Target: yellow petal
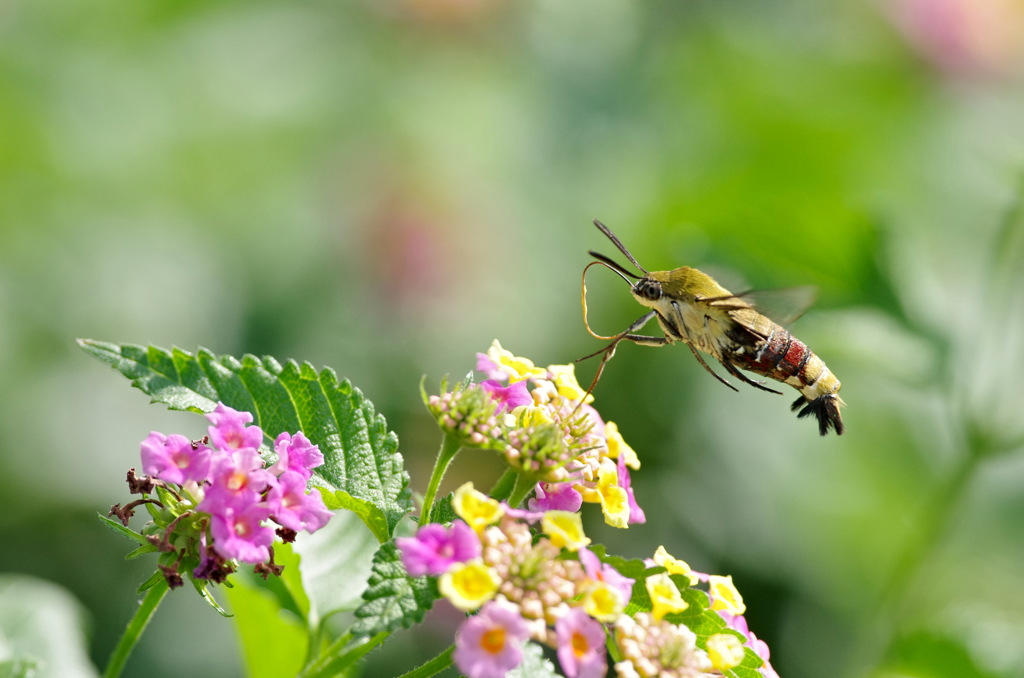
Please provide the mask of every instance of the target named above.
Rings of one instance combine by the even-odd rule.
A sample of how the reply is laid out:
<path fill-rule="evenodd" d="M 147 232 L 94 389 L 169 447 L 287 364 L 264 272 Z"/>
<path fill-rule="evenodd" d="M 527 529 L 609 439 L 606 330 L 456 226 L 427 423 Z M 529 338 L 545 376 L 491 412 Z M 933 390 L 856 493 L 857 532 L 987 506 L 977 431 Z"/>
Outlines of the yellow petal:
<path fill-rule="evenodd" d="M 707 638 L 706 645 L 706 651 L 714 668 L 720 671 L 724 671 L 737 666 L 743 661 L 744 653 L 742 642 L 735 636 L 731 634 L 715 634 Z"/>
<path fill-rule="evenodd" d="M 474 489 L 472 482 L 467 482 L 455 491 L 452 500 L 452 506 L 457 515 L 473 528 L 479 535 L 486 527 L 495 523 L 504 516 L 504 510 L 499 502 Z"/>
<path fill-rule="evenodd" d="M 621 435 L 616 424 L 610 421 L 605 423 L 605 431 L 606 443 L 608 450 L 608 456 L 613 459 L 618 459 L 620 454 L 625 455 L 625 464 L 635 470 L 640 468 L 640 462 L 636 453 L 625 441 Z"/>
<path fill-rule="evenodd" d="M 480 560 L 468 561 L 470 562 L 456 564 L 447 572 L 441 575 L 438 581 L 439 591 L 457 608 L 464 611 L 469 611 L 477 609 L 484 603 L 494 597 L 501 582 L 500 578 L 494 569 L 486 565 Z"/>
<path fill-rule="evenodd" d="M 510 383 L 514 383 L 533 376 L 542 377 L 546 375 L 546 371 L 541 368 L 537 368 L 531 360 L 514 355 L 500 345 L 496 338 L 487 352 L 489 358 L 504 369 L 510 375 Z"/>
<path fill-rule="evenodd" d="M 553 511 L 545 511 L 542 521 L 542 529 L 554 545 L 560 548 L 566 548 L 571 551 L 575 551 L 588 544 L 592 541 L 584 535 L 580 514 L 568 511 Z"/>
<path fill-rule="evenodd" d="M 630 515 L 630 510 L 627 493 L 618 483 L 617 469 L 611 465 L 602 465 L 599 472 L 598 490 L 602 509 L 606 523 L 614 527 L 627 528 Z"/>
<path fill-rule="evenodd" d="M 652 615 L 656 621 L 660 621 L 666 614 L 684 611 L 689 605 L 682 597 L 676 585 L 667 573 L 661 573 L 647 578 L 645 585 L 652 603 Z"/>
<path fill-rule="evenodd" d="M 710 575 L 709 580 L 710 594 L 713 599 L 711 609 L 720 610 L 735 615 L 741 615 L 745 613 L 746 608 L 741 595 L 735 586 L 731 576 Z"/>
<path fill-rule="evenodd" d="M 665 568 L 670 574 L 678 574 L 689 578 L 690 586 L 694 586 L 699 582 L 699 578 L 695 575 L 689 565 L 685 561 L 677 559 L 670 555 L 662 544 L 655 552 L 654 559 L 655 563 L 660 566 Z"/>

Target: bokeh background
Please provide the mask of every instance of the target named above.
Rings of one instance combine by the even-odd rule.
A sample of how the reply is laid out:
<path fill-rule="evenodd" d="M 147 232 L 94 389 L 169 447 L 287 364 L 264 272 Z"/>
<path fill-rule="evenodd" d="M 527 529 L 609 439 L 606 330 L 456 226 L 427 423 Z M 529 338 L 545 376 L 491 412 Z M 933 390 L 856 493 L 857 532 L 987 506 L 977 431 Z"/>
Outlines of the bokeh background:
<path fill-rule="evenodd" d="M 608 223 L 648 269 L 701 266 L 741 289 L 816 285 L 818 304 L 791 328 L 843 379 L 848 434 L 824 439 L 787 410 L 790 400 L 746 388 L 735 394 L 707 376 L 685 348 L 621 347 L 596 390 L 598 409 L 618 424 L 645 464 L 633 481 L 650 523 L 621 532 L 591 521 L 591 534 L 621 556 L 647 557 L 661 544 L 699 570 L 733 574 L 747 602 L 750 628 L 772 646 L 774 665 L 783 677 L 1024 676 L 1024 208 L 1024 4 L 1019 0 L 686 0 L 309 0 L 6 1 L 0 4 L 0 501 L 1 572 L 30 574 L 63 588 L 52 593 L 86 620 L 88 653 L 102 667 L 153 564 L 123 561 L 128 545 L 94 517 L 127 496 L 123 478 L 150 429 L 200 436 L 204 423 L 194 415 L 166 412 L 74 346 L 75 337 L 300 359 L 333 367 L 360 387 L 397 430 L 416 490 L 422 491 L 439 439 L 419 400 L 418 383 L 466 373 L 493 339 L 541 364 L 569 362 L 601 346 L 581 325 L 579 278 L 590 248 L 621 258 L 590 222 Z M 184 589 L 168 599 L 129 665 L 127 676 L 242 675 L 232 626 Z M 622 282 L 605 270 L 589 275 L 591 325 L 610 335 L 641 314 Z M 440 639 L 408 636 L 371 666 L 370 676 L 400 672 L 438 651 Z M 465 454 L 447 484 L 497 477 L 497 461 Z M 53 629 L 53 643 L 78 644 L 72 626 Z M 579 366 L 581 382 L 593 376 L 592 360 Z"/>

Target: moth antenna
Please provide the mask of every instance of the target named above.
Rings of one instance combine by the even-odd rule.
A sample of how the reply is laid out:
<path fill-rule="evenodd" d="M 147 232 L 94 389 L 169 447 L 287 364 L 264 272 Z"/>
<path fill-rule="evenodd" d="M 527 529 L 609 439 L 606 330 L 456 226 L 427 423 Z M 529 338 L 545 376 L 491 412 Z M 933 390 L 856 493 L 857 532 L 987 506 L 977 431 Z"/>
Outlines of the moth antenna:
<path fill-rule="evenodd" d="M 632 286 L 634 284 L 628 279 L 631 278 L 638 280 L 642 278 L 627 270 L 615 261 L 604 255 L 591 249 L 588 253 L 607 267 L 614 271 L 618 274 Z"/>
<path fill-rule="evenodd" d="M 611 230 L 599 220 L 595 219 L 593 223 L 597 226 L 602 233 L 611 240 L 620 251 L 637 269 L 641 271 L 646 275 L 648 272 L 633 256 Z M 592 256 L 595 253 L 591 252 Z"/>

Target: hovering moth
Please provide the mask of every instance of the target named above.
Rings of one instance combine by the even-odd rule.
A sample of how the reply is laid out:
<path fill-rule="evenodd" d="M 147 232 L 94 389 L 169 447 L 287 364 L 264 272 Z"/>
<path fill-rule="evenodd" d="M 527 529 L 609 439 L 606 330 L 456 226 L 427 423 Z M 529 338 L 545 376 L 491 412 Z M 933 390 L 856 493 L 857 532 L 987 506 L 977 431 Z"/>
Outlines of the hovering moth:
<path fill-rule="evenodd" d="M 728 374 L 753 387 L 776 394 L 782 393 L 744 375 L 740 370 L 746 370 L 793 387 L 801 394 L 791 406 L 799 418 L 815 417 L 823 437 L 832 428 L 838 435 L 845 431 L 839 408 L 844 404 L 838 395 L 841 384 L 821 359 L 782 326 L 758 311 L 745 294 L 732 294 L 708 275 L 694 268 L 684 266 L 668 271 L 649 271 L 641 266 L 611 230 L 598 220 L 595 225 L 643 275 L 634 274 L 608 257 L 592 250 L 588 253 L 595 258 L 584 270 L 583 303 L 584 322 L 589 333 L 597 338 L 613 340 L 611 344 L 590 356 L 604 354 L 595 382 L 620 341 L 625 340 L 648 346 L 662 346 L 676 342 L 685 344 L 704 368 L 721 382 L 736 391 L 735 386 L 711 369 L 700 353 L 706 353 L 719 362 Z M 587 269 L 597 263 L 614 271 L 630 284 L 632 296 L 643 306 L 651 309 L 619 334 L 607 338 L 594 333 L 587 322 L 585 277 Z M 664 336 L 650 336 L 636 333 L 652 319 L 656 319 Z"/>

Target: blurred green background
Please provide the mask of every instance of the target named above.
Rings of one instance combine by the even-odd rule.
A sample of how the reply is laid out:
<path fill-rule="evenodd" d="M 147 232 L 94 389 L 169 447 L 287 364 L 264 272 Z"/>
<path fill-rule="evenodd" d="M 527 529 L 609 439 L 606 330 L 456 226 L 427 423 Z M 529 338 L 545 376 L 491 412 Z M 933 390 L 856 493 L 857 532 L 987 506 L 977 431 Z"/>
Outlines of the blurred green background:
<path fill-rule="evenodd" d="M 204 422 L 193 415 L 166 412 L 75 347 L 74 337 L 300 359 L 333 367 L 365 391 L 397 432 L 417 491 L 422 491 L 439 440 L 417 394 L 419 379 L 464 374 L 493 339 L 541 364 L 569 362 L 600 347 L 580 322 L 579 277 L 590 248 L 621 258 L 590 222 L 600 217 L 649 269 L 699 266 L 740 287 L 818 286 L 819 303 L 792 328 L 844 381 L 846 436 L 825 438 L 788 412 L 789 400 L 746 388 L 734 394 L 704 373 L 685 348 L 621 347 L 597 388 L 597 408 L 620 427 L 645 464 L 633 483 L 651 522 L 625 532 L 591 521 L 591 535 L 622 556 L 648 557 L 660 543 L 701 571 L 733 574 L 747 601 L 750 629 L 769 642 L 782 677 L 1024 676 L 1024 273 L 1024 70 L 1024 4 L 1015 0 L 650 1 L 624 0 L 308 0 L 7 1 L 0 4 L 0 452 L 5 478 L 0 494 L 1 571 L 31 574 L 67 588 L 88 620 L 90 654 L 102 667 L 154 563 L 123 561 L 129 546 L 94 517 L 128 496 L 123 478 L 150 429 L 200 436 Z M 242 675 L 232 627 L 187 590 L 168 599 L 127 669 L 131 676 Z M 588 279 L 592 326 L 606 335 L 622 329 L 642 312 L 612 273 L 595 269 Z M 439 650 L 440 638 L 405 637 L 400 650 L 376 657 L 370 675 L 400 672 Z M 496 460 L 464 454 L 446 486 L 472 478 L 485 487 L 500 470 Z M 592 360 L 578 368 L 585 383 L 597 366 Z"/>

